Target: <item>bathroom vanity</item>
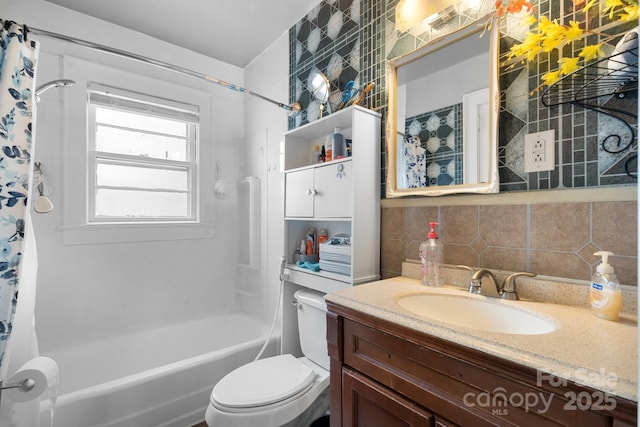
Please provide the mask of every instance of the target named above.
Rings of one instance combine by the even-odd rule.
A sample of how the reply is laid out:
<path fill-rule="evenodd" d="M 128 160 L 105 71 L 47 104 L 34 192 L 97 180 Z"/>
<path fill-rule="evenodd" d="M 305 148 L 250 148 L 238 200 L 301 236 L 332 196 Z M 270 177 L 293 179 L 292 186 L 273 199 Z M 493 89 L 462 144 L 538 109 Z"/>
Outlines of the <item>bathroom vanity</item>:
<path fill-rule="evenodd" d="M 399 277 L 341 290 L 328 295 L 327 336 L 331 367 L 331 426 L 509 426 L 635 426 L 637 422 L 637 323 L 634 317 L 626 317 L 617 323 L 595 318 L 587 309 L 554 304 L 525 301 L 503 301 L 468 295 L 464 289 L 426 288 L 417 280 Z M 540 334 L 524 333 L 505 334 L 481 328 L 463 327 L 432 320 L 401 307 L 397 301 L 411 295 L 427 296 L 431 293 L 453 298 L 473 298 L 508 309 L 521 310 L 552 323 L 554 329 Z M 451 313 L 464 318 L 465 313 Z"/>

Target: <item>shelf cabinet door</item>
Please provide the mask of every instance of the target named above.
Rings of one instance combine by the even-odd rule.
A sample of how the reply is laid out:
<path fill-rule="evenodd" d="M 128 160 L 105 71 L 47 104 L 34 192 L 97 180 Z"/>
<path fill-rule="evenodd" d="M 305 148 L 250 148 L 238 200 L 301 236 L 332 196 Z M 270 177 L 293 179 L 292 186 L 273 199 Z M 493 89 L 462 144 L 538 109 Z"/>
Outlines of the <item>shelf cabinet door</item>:
<path fill-rule="evenodd" d="M 285 174 L 285 216 L 292 217 L 313 217 L 314 213 L 314 169 L 306 169 Z"/>
<path fill-rule="evenodd" d="M 354 371 L 343 369 L 343 391 L 342 426 L 363 427 L 381 426 L 388 427 L 428 427 L 433 425 L 433 414 L 383 386 Z"/>
<path fill-rule="evenodd" d="M 319 218 L 339 217 L 351 217 L 353 200 L 352 195 L 353 192 L 352 187 L 353 178 L 352 173 L 352 161 L 347 161 L 334 164 L 329 164 L 315 169 L 314 185 L 316 190 L 315 201 L 315 216 Z"/>

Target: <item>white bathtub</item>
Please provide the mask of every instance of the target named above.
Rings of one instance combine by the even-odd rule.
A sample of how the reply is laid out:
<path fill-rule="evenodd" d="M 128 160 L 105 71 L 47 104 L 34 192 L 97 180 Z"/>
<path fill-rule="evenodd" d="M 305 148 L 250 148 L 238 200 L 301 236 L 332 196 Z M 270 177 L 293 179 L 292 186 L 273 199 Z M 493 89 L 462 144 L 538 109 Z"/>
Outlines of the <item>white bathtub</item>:
<path fill-rule="evenodd" d="M 60 383 L 54 415 L 54 427 L 187 427 L 203 421 L 212 386 L 230 371 L 254 359 L 266 338 L 268 328 L 251 317 L 238 314 L 229 314 L 121 336 L 102 341 L 88 343 L 43 354 L 57 361 L 60 371 Z M 274 354 L 277 340 L 273 339 L 266 354 Z M 48 411 L 48 405 L 43 402 L 42 411 Z"/>

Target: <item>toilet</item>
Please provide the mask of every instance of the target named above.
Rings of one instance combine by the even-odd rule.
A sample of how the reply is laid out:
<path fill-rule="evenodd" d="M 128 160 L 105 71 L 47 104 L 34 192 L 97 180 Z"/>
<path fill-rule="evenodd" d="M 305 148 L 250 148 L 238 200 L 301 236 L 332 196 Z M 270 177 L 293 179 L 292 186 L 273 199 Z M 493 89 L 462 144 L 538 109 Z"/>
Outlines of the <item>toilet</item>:
<path fill-rule="evenodd" d="M 329 405 L 329 360 L 326 341 L 326 305 L 322 293 L 305 289 L 297 291 L 294 295 L 298 308 L 298 328 L 303 357 L 297 358 L 290 354 L 281 355 L 258 360 L 240 367 L 225 376 L 214 386 L 205 417 L 208 427 L 307 427 L 314 421 L 327 413 Z"/>

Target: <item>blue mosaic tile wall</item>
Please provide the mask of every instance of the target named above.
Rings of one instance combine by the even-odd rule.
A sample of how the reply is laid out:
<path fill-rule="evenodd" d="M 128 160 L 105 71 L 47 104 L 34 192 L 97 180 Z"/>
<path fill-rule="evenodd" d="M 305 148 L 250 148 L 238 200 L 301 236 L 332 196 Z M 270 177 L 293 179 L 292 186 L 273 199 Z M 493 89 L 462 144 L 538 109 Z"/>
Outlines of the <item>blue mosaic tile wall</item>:
<path fill-rule="evenodd" d="M 354 81 L 355 87 L 361 87 L 361 31 L 360 0 L 343 0 L 330 2 L 324 1 L 293 27 L 290 31 L 290 96 L 302 105 L 302 114 L 290 119 L 290 129 L 320 118 L 321 112 L 319 104 L 313 100 L 309 80 L 314 71 L 321 71 L 330 81 L 330 96 L 327 108 L 322 114 L 330 114 L 340 103 L 343 90 L 348 81 Z"/>
<path fill-rule="evenodd" d="M 612 116 L 569 104 L 545 106 L 540 93 L 530 95 L 530 91 L 539 85 L 540 77 L 549 67 L 549 58 L 541 58 L 540 62 L 515 67 L 509 71 L 502 70 L 500 78 L 501 102 L 498 156 L 501 192 L 625 185 L 635 185 L 637 145 L 637 92 L 623 99 L 610 98 L 605 101 L 607 107 L 625 111 L 622 115 L 616 113 Z M 409 52 L 476 19 L 462 14 L 438 29 L 420 33 L 410 31 L 402 33 L 395 29 L 395 10 L 398 0 L 323 0 L 316 8 L 290 30 L 290 102 L 299 101 L 303 108 L 303 113 L 289 122 L 290 129 L 319 118 L 319 107 L 311 100 L 307 80 L 313 70 L 322 71 L 330 79 L 332 96 L 329 102 L 330 107 L 340 97 L 346 83 L 352 79 L 360 88 L 370 82 L 375 83 L 375 88 L 365 99 L 363 106 L 383 113 L 383 139 L 386 117 L 385 65 L 387 60 Z M 524 134 L 548 129 L 556 129 L 556 169 L 546 172 L 524 173 Z M 552 19 L 589 21 L 591 28 L 604 24 L 597 13 L 586 17 L 574 12 L 572 1 L 543 0 L 538 3 L 538 12 Z M 611 153 L 604 149 L 603 143 L 612 134 L 632 139 L 629 148 L 619 153 Z M 505 52 L 523 36 L 510 28 L 501 32 L 501 52 Z M 383 169 L 381 187 L 385 195 L 386 155 L 384 148 L 381 153 Z M 611 52 L 619 39 L 607 41 L 604 52 Z M 580 49 L 579 41 L 565 49 Z M 621 117 L 630 124 L 630 128 L 614 116 Z M 621 30 L 626 31 L 638 23 L 631 23 Z M 492 2 L 488 1 L 481 8 L 491 7 Z M 621 29 L 609 29 L 617 34 Z M 625 172 L 625 164 L 632 176 Z"/>

